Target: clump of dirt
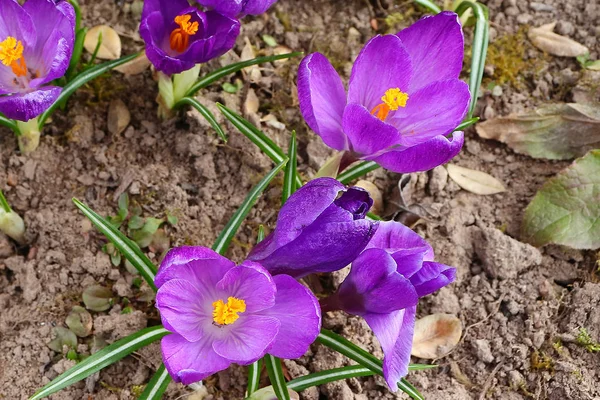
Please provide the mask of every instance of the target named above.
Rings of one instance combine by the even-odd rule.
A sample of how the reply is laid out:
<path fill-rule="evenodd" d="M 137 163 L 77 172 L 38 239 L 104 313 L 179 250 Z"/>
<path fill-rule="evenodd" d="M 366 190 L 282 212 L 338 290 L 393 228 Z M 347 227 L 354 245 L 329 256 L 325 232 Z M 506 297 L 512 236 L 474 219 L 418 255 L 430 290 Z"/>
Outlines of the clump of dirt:
<path fill-rule="evenodd" d="M 26 219 L 28 246 L 19 248 L 0 234 L 0 398 L 23 400 L 75 363 L 47 348 L 55 326 L 62 326 L 73 305 L 82 305 L 81 293 L 93 283 L 111 288 L 115 305 L 106 312 L 93 312 L 93 334 L 110 343 L 140 328 L 160 323 L 145 286 L 122 265 L 115 267 L 101 249 L 106 242 L 69 200 L 76 196 L 102 215 L 115 215 L 118 195 L 124 191 L 143 208 L 144 216 L 162 217 L 166 210 L 180 218 L 171 235 L 172 245 L 190 244 L 210 246 L 252 186 L 272 167 L 272 163 L 248 140 L 229 126 L 214 105 L 218 101 L 243 114 L 243 102 L 252 90 L 259 98 L 259 112 L 246 117 L 260 124 L 266 134 L 285 150 L 293 128 L 298 132 L 300 173 L 309 180 L 332 152 L 305 126 L 297 106 L 295 80 L 298 59 L 260 66 L 260 80 L 254 84 L 241 74 L 229 80 L 243 79 L 243 86 L 236 94 L 226 93 L 217 84 L 199 93 L 199 98 L 226 128 L 230 140 L 223 144 L 207 122 L 195 111 L 188 111 L 164 122 L 156 117 L 156 85 L 150 71 L 130 78 L 114 73 L 80 91 L 44 130 L 40 149 L 28 158 L 16 153 L 16 139 L 5 129 L 0 130 L 0 181 L 11 205 Z M 419 316 L 437 312 L 456 314 L 464 324 L 464 335 L 456 349 L 433 370 L 411 373 L 408 377 L 428 399 L 586 399 L 600 397 L 597 381 L 600 361 L 589 345 L 600 342 L 600 286 L 597 282 L 595 254 L 553 246 L 535 249 L 518 241 L 524 208 L 545 181 L 569 163 L 537 160 L 515 154 L 501 144 L 484 141 L 468 131 L 465 148 L 453 163 L 492 174 L 506 185 L 506 193 L 482 197 L 460 190 L 441 166 L 427 173 L 412 174 L 407 195 L 424 215 L 414 229 L 432 243 L 438 261 L 458 268 L 458 282 L 421 301 Z M 579 0 L 535 2 L 490 0 L 491 41 L 486 81 L 477 105 L 477 114 L 489 118 L 554 101 L 571 101 L 578 98 L 576 87 L 594 85 L 575 60 L 546 56 L 523 40 L 522 31 L 558 19 L 557 31 L 589 47 L 592 60 L 599 56 L 597 3 Z M 260 37 L 266 33 L 293 50 L 325 52 L 346 79 L 361 47 L 376 32 L 403 28 L 419 17 L 423 10 L 403 1 L 279 1 L 265 16 L 246 18 L 234 52 L 203 67 L 203 72 L 237 60 L 248 39 L 257 52 L 268 48 Z M 53 395 L 52 399 L 134 399 L 161 361 L 157 342 L 82 382 Z M 81 1 L 85 25 L 110 24 L 122 34 L 125 53 L 143 48 L 137 30 L 136 2 Z M 237 399 L 243 397 L 246 381 L 244 368 L 235 366 L 206 380 L 203 388 L 195 390 L 171 383 L 165 399 Z M 303 391 L 303 399 L 394 399 L 404 395 L 390 393 L 379 376 L 333 383 Z M 282 181 L 275 181 L 250 213 L 227 255 L 240 262 L 255 240 L 258 224 L 274 225 Z M 382 358 L 381 349 L 363 320 L 340 313 L 325 314 L 323 325 L 345 336 Z M 291 377 L 350 364 L 348 360 L 315 343 L 303 358 L 284 362 Z M 384 193 L 385 216 L 399 218 L 399 175 L 379 170 L 367 175 Z M 120 97 L 131 112 L 131 124 L 121 135 L 110 134 L 105 120 L 110 102 Z M 90 354 L 93 343 L 80 338 L 77 353 Z M 504 52 L 516 40 L 523 45 L 508 57 Z M 259 120 L 269 114 L 288 127 Z M 149 257 L 157 264 L 163 255 L 149 252 Z M 582 328 L 588 333 L 588 343 L 581 340 Z M 334 287 L 338 279 L 322 283 Z"/>

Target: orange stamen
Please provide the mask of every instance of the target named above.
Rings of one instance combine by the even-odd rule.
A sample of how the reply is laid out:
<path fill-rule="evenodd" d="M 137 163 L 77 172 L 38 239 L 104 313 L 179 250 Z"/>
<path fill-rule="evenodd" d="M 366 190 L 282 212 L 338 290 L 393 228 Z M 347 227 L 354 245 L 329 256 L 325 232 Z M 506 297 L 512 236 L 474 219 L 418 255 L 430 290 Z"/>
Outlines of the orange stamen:
<path fill-rule="evenodd" d="M 377 105 L 371 110 L 371 114 L 375 116 L 382 121 L 386 120 L 391 110 L 392 111 L 396 111 L 400 107 L 406 107 L 406 104 L 409 98 L 408 94 L 403 92 L 397 88 L 393 88 L 387 90 L 384 95 L 381 99 L 382 103 Z"/>
<path fill-rule="evenodd" d="M 184 52 L 187 48 L 189 44 L 189 36 L 196 34 L 199 28 L 198 22 L 194 22 L 190 23 L 191 15 L 186 14 L 179 16 L 175 17 L 174 21 L 180 27 L 173 30 L 170 35 L 170 45 L 171 49 L 180 53 Z"/>
<path fill-rule="evenodd" d="M 24 48 L 22 42 L 13 37 L 9 36 L 4 41 L 0 42 L 0 62 L 6 66 L 10 66 L 13 72 L 17 77 L 21 77 L 27 75 L 27 66 L 23 54 Z"/>

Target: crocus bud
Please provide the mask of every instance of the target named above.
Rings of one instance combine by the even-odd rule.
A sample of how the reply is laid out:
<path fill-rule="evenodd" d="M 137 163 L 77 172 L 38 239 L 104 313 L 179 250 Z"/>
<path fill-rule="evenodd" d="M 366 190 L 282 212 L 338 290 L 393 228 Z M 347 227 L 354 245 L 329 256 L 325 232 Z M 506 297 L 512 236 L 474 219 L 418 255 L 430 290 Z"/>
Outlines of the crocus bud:
<path fill-rule="evenodd" d="M 280 210 L 275 230 L 252 250 L 247 259 L 259 262 L 273 275 L 286 274 L 299 278 L 315 272 L 329 272 L 341 269 L 353 261 L 365 247 L 377 229 L 378 222 L 364 218 L 373 203 L 367 192 L 360 188 L 347 188 L 335 179 L 329 178 L 318 178 L 308 183 L 293 194 Z"/>

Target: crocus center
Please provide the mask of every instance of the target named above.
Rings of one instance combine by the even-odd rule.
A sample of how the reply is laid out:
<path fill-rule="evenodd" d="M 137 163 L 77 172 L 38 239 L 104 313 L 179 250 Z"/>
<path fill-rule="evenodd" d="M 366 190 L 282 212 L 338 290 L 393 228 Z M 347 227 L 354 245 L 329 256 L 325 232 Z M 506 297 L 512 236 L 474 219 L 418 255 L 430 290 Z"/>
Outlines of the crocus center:
<path fill-rule="evenodd" d="M 370 113 L 375 116 L 382 121 L 385 121 L 391 111 L 396 111 L 400 107 L 404 108 L 409 98 L 408 94 L 403 92 L 398 88 L 392 88 L 387 90 L 381 99 L 383 103 L 376 105 Z"/>
<path fill-rule="evenodd" d="M 179 16 L 175 17 L 174 21 L 179 27 L 173 30 L 170 35 L 170 45 L 171 49 L 180 53 L 184 52 L 188 48 L 189 42 L 189 37 L 197 33 L 199 26 L 198 22 L 190 22 L 192 15 L 186 14 Z"/>
<path fill-rule="evenodd" d="M 235 322 L 239 318 L 238 314 L 246 311 L 246 305 L 245 301 L 234 297 L 228 297 L 227 304 L 220 299 L 212 303 L 213 309 L 213 319 L 216 324 L 221 325 L 229 325 Z"/>
<path fill-rule="evenodd" d="M 23 54 L 24 48 L 22 42 L 13 37 L 8 36 L 4 41 L 0 42 L 0 62 L 6 66 L 10 66 L 13 72 L 17 77 L 21 77 L 27 75 L 27 68 Z"/>

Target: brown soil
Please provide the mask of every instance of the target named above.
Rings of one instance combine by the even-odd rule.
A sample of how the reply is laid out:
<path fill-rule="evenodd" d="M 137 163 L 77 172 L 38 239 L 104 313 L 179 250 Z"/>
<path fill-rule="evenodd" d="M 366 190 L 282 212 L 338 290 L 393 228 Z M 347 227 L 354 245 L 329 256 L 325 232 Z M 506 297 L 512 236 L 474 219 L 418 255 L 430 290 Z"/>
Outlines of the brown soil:
<path fill-rule="evenodd" d="M 101 249 L 105 241 L 73 206 L 70 199 L 77 196 L 103 215 L 115 215 L 118 194 L 124 190 L 143 207 L 144 215 L 162 217 L 166 211 L 179 216 L 179 223 L 168 232 L 172 244 L 210 245 L 250 189 L 271 168 L 271 161 L 229 125 L 229 143 L 223 144 L 202 117 L 191 111 L 164 122 L 156 117 L 156 85 L 149 71 L 129 78 L 115 72 L 80 90 L 64 113 L 58 112 L 45 130 L 39 150 L 28 158 L 17 154 L 15 137 L 6 129 L 0 129 L 0 181 L 11 205 L 26 219 L 28 246 L 19 248 L 0 235 L 0 399 L 24 399 L 74 364 L 48 348 L 53 326 L 62 326 L 72 306 L 80 304 L 83 289 L 95 283 L 111 287 L 118 300 L 109 312 L 94 313 L 94 333 L 111 342 L 158 321 L 156 312 L 143 296 L 147 290 L 131 286 L 135 277 L 123 267 L 115 268 Z M 458 282 L 421 301 L 419 315 L 442 312 L 458 315 L 465 328 L 461 344 L 449 355 L 437 361 L 440 368 L 408 375 L 427 399 L 600 399 L 600 358 L 575 342 L 579 328 L 586 328 L 594 341 L 600 341 L 600 286 L 595 271 L 595 254 L 551 246 L 538 250 L 518 241 L 524 209 L 542 183 L 569 163 L 541 161 L 518 155 L 499 143 L 481 140 L 470 130 L 464 151 L 454 162 L 462 166 L 487 172 L 504 182 L 508 192 L 481 197 L 461 190 L 440 166 L 430 173 L 413 174 L 402 192 L 406 203 L 419 206 L 425 219 L 414 228 L 433 244 L 439 261 L 458 267 Z M 555 101 L 572 101 L 582 72 L 575 60 L 544 55 L 529 44 L 524 33 L 528 27 L 558 20 L 557 31 L 590 47 L 592 60 L 599 57 L 600 5 L 586 0 L 509 1 L 488 1 L 492 23 L 490 60 L 476 114 L 488 118 Z M 260 36 L 267 33 L 292 50 L 323 51 L 348 78 L 352 61 L 366 40 L 374 35 L 373 24 L 382 32 L 398 30 L 423 14 L 406 1 L 281 0 L 266 16 L 246 19 L 234 53 L 241 54 L 246 36 L 257 49 L 266 47 Z M 224 122 L 213 103 L 220 101 L 240 112 L 251 89 L 260 99 L 260 110 L 252 119 L 272 114 L 289 128 L 282 131 L 263 123 L 264 131 L 285 149 L 292 128 L 300 134 L 299 166 L 309 179 L 331 152 L 307 129 L 298 110 L 294 83 L 298 58 L 284 63 L 262 66 L 258 84 L 246 81 L 238 94 L 227 94 L 217 84 L 201 93 L 201 100 Z M 157 343 L 82 382 L 51 396 L 55 399 L 133 399 L 161 360 Z M 110 24 L 122 34 L 125 52 L 141 49 L 132 3 L 120 1 L 81 1 L 85 25 Z M 246 381 L 244 369 L 235 367 L 209 378 L 198 392 L 171 383 L 165 398 L 241 399 Z M 378 399 L 407 397 L 387 392 L 382 378 L 366 378 L 334 383 L 304 391 L 303 399 Z M 253 242 L 259 222 L 272 227 L 279 199 L 281 181 L 275 182 L 254 208 L 227 255 L 240 262 Z M 324 326 L 343 334 L 382 357 L 381 351 L 365 323 L 361 319 L 335 313 L 324 317 Z M 316 344 L 303 359 L 285 362 L 291 377 L 348 364 L 347 360 Z M 367 177 L 384 192 L 385 217 L 398 217 L 399 175 L 378 170 Z M 131 124 L 121 135 L 109 134 L 106 121 L 108 106 L 113 99 L 122 99 L 132 114 Z M 231 54 L 202 68 L 204 72 L 238 58 Z M 124 297 L 131 300 L 132 313 L 122 314 Z M 79 353 L 89 353 L 89 342 L 80 338 Z M 339 276 L 322 282 L 324 287 L 339 282 Z M 162 255 L 149 252 L 151 259 L 158 263 Z M 500 82 L 502 90 L 491 91 Z"/>

